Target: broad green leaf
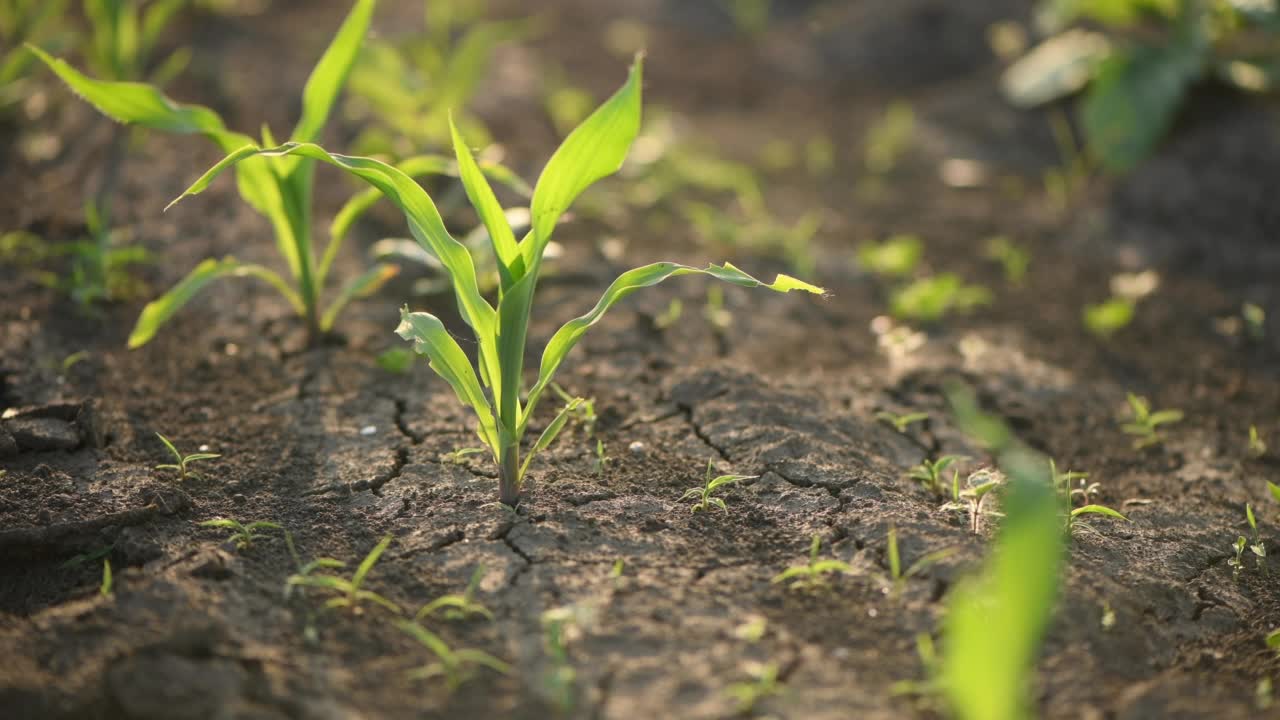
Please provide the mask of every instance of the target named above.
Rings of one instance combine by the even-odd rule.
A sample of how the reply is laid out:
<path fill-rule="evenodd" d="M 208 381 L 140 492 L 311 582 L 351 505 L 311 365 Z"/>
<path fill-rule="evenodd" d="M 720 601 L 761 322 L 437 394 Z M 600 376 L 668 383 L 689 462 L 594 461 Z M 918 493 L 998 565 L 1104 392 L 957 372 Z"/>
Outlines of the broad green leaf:
<path fill-rule="evenodd" d="M 341 288 L 338 295 L 325 311 L 321 319 L 320 328 L 325 331 L 331 330 L 338 316 L 348 303 L 354 299 L 367 297 L 373 294 L 392 278 L 399 274 L 399 267 L 391 264 L 378 264 L 352 279 Z"/>
<path fill-rule="evenodd" d="M 671 277 L 692 274 L 703 274 L 728 283 L 749 288 L 761 287 L 783 293 L 798 290 L 822 295 L 826 292 L 821 288 L 780 273 L 773 283 L 767 284 L 745 273 L 729 263 L 719 266 L 713 264 L 703 269 L 667 262 L 660 262 L 627 271 L 614 280 L 591 311 L 564 324 L 550 339 L 543 353 L 538 379 L 530 393 L 519 428 L 522 431 L 540 396 L 567 355 L 591 326 L 597 323 L 612 306 L 637 290 L 655 285 Z"/>
<path fill-rule="evenodd" d="M 954 715 L 961 720 L 1023 720 L 1030 717 L 1029 694 L 1041 640 L 1050 620 L 1058 588 L 1063 542 L 1057 504 L 1043 459 L 1026 452 L 1002 452 L 1001 466 L 1012 479 L 1004 509 L 1006 513 L 993 553 L 980 575 L 963 581 L 952 593 L 944 626 L 946 641 L 940 680 Z M 1001 632 L 991 632 L 996 625 Z"/>
<path fill-rule="evenodd" d="M 1084 100 L 1081 117 L 1090 150 L 1106 169 L 1115 172 L 1127 171 L 1148 155 L 1170 127 L 1189 86 L 1203 73 L 1207 58 L 1208 46 L 1194 20 L 1186 20 L 1172 42 L 1164 46 L 1140 46 L 1115 51 L 1101 64 Z"/>
<path fill-rule="evenodd" d="M 407 308 L 402 311 L 402 320 L 396 331 L 401 337 L 413 344 L 415 350 L 429 358 L 431 368 L 450 384 L 460 402 L 472 408 L 477 413 L 481 437 L 496 454 L 498 449 L 493 412 L 470 362 L 461 348 L 436 317 L 424 312 L 408 313 Z"/>
<path fill-rule="evenodd" d="M 525 266 L 513 232 L 506 218 L 502 207 L 481 171 L 465 141 L 450 118 L 449 124 L 458 165 L 458 172 L 468 198 L 479 216 L 489 235 L 497 262 L 503 290 L 507 290 L 524 275 Z"/>
<path fill-rule="evenodd" d="M 355 4 L 322 57 L 315 67 L 304 88 L 302 114 L 290 139 L 296 142 L 312 142 L 317 139 L 356 59 L 370 24 L 376 0 L 356 0 Z"/>
<path fill-rule="evenodd" d="M 228 134 L 221 119 L 214 111 L 200 105 L 183 105 L 170 100 L 154 87 L 141 83 L 99 81 L 84 75 L 62 60 L 54 58 L 35 46 L 27 45 L 28 49 L 49 67 L 77 94 L 107 116 L 121 123 L 137 124 L 145 127 L 182 134 L 203 133 L 218 136 Z M 251 142 L 245 137 L 245 144 Z"/>
<path fill-rule="evenodd" d="M 521 244 L 526 266 L 534 271 L 561 215 L 584 190 L 598 180 L 617 171 L 621 166 L 640 126 L 643 57 L 638 55 L 632 67 L 626 84 L 593 113 L 566 138 L 547 163 L 536 184 L 531 204 L 533 232 Z"/>
<path fill-rule="evenodd" d="M 254 277 L 264 280 L 280 291 L 296 310 L 301 312 L 302 304 L 295 291 L 277 274 L 263 266 L 243 264 L 231 257 L 221 260 L 205 259 L 183 279 L 164 294 L 144 307 L 128 340 L 128 348 L 134 349 L 148 343 L 162 326 L 196 294 L 212 281 L 224 277 Z"/>
<path fill-rule="evenodd" d="M 1105 506 L 1094 504 L 1090 504 L 1071 510 L 1072 517 L 1076 517 L 1085 514 L 1100 514 L 1127 521 L 1127 517 L 1115 510 Z"/>

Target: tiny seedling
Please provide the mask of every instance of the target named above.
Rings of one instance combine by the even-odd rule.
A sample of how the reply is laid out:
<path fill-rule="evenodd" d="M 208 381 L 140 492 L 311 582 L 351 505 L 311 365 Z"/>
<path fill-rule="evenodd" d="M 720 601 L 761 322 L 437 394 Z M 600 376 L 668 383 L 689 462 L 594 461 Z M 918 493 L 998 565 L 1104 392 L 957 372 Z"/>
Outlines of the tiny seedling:
<path fill-rule="evenodd" d="M 1257 566 L 1265 572 L 1267 567 L 1265 563 L 1266 555 L 1266 549 L 1259 532 L 1256 519 L 1251 504 L 1246 503 L 1246 517 L 1252 533 L 1253 543 L 1249 546 L 1249 550 L 1255 555 L 1255 559 Z"/>
<path fill-rule="evenodd" d="M 1268 481 L 1267 483 L 1269 491 L 1274 500 L 1280 503 L 1280 485 Z"/>
<path fill-rule="evenodd" d="M 318 569 L 340 569 L 345 567 L 345 563 L 336 559 L 325 557 L 317 558 L 307 562 L 303 563 L 297 549 L 292 535 L 288 530 L 284 530 L 285 541 L 290 555 L 298 571 L 286 581 L 283 594 L 286 600 L 291 596 L 293 588 L 304 583 L 297 583 L 291 582 L 294 577 L 303 578 L 308 577 Z"/>
<path fill-rule="evenodd" d="M 0 5 L 0 63 L 0 111 L 5 111 L 28 97 L 27 76 L 33 59 L 23 46 L 27 42 L 47 47 L 65 48 L 75 42 L 75 36 L 66 22 L 66 10 L 69 0 L 4 0 Z"/>
<path fill-rule="evenodd" d="M 473 648 L 452 649 L 438 636 L 417 623 L 403 620 L 396 623 L 397 627 L 416 640 L 436 656 L 437 660 L 414 670 L 409 673 L 409 678 L 415 680 L 424 680 L 440 677 L 445 679 L 449 691 L 453 692 L 462 684 L 473 677 L 478 668 L 485 667 L 503 675 L 511 673 L 511 668 L 508 664 L 485 652 Z"/>
<path fill-rule="evenodd" d="M 1091 502 L 1092 497 L 1099 491 L 1100 484 L 1096 482 L 1088 483 L 1089 473 L 1071 471 L 1061 472 L 1057 469 L 1056 462 L 1050 457 L 1049 462 L 1051 481 L 1059 493 L 1064 509 L 1065 523 L 1068 537 L 1077 529 L 1093 529 L 1078 518 L 1085 515 L 1100 515 L 1128 521 L 1127 517 L 1112 508 Z M 1078 498 L 1084 504 L 1080 507 L 1074 507 Z"/>
<path fill-rule="evenodd" d="M 870 242 L 861 244 L 856 250 L 856 259 L 863 268 L 877 275 L 892 278 L 900 278 L 912 274 L 919 264 L 923 254 L 923 243 L 917 235 L 894 235 L 880 243 Z"/>
<path fill-rule="evenodd" d="M 763 638 L 768 629 L 768 622 L 766 618 L 762 616 L 753 616 L 733 629 L 733 636 L 748 643 L 757 643 Z"/>
<path fill-rule="evenodd" d="M 1133 319 L 1137 307 L 1133 300 L 1120 297 L 1113 297 L 1101 303 L 1086 305 L 1083 311 L 1083 321 L 1086 328 L 1091 334 L 1103 340 L 1108 339 L 1129 325 Z"/>
<path fill-rule="evenodd" d="M 703 485 L 691 488 L 682 495 L 678 502 L 683 502 L 691 499 L 695 500 L 691 507 L 691 512 L 707 511 L 716 506 L 726 513 L 728 512 L 726 504 L 722 498 L 712 496 L 715 491 L 726 485 L 747 479 L 753 479 L 759 476 L 750 476 L 727 474 L 712 478 L 712 461 L 708 460 Z"/>
<path fill-rule="evenodd" d="M 494 619 L 493 613 L 475 599 L 475 594 L 484 575 L 485 568 L 482 563 L 475 568 L 465 589 L 462 594 L 446 594 L 424 605 L 414 616 L 415 623 L 438 613 L 444 620 L 455 621 L 468 620 L 474 614 L 491 621 Z"/>
<path fill-rule="evenodd" d="M 982 519 L 988 512 L 984 505 L 993 492 L 1005 484 L 1005 477 L 1001 472 L 992 468 L 982 468 L 967 476 L 963 488 L 961 488 L 954 473 L 952 488 L 953 500 L 942 507 L 946 510 L 962 510 L 968 513 L 970 529 L 975 535 L 981 532 Z"/>
<path fill-rule="evenodd" d="M 908 478 L 915 480 L 931 493 L 939 497 L 945 497 L 948 493 L 944 478 L 945 470 L 953 464 L 964 460 L 964 456 L 947 455 L 932 461 L 926 458 L 917 466 L 909 471 Z M 953 478 L 953 486 L 955 480 L 958 475 Z"/>
<path fill-rule="evenodd" d="M 593 461 L 593 472 L 598 476 L 603 476 L 605 470 L 609 464 L 613 462 L 613 458 L 607 455 L 605 447 L 601 439 L 597 438 L 595 450 L 595 458 Z"/>
<path fill-rule="evenodd" d="M 451 278 L 461 316 L 476 338 L 478 370 L 440 319 L 429 313 L 404 310 L 397 333 L 430 359 L 430 367 L 448 382 L 461 402 L 477 414 L 477 431 L 499 468 L 499 502 L 513 508 L 518 502 L 529 461 L 552 443 L 572 408 L 563 409 L 522 457 L 522 441 L 540 400 L 570 351 L 612 306 L 635 291 L 677 276 L 699 274 L 743 287 L 824 294 L 823 289 L 781 274 L 773 283 L 763 283 L 728 263 L 699 268 L 664 261 L 634 269 L 617 277 L 591 311 L 565 324 L 546 342 L 536 382 L 525 393 L 523 365 L 534 297 L 545 251 L 558 221 L 576 198 L 593 183 L 619 169 L 640 127 L 642 58 L 637 58 L 626 84 L 570 134 L 548 162 L 535 187 L 531 202 L 532 230 L 518 243 L 494 194 L 461 133 L 453 128 L 454 149 L 464 190 L 488 231 L 500 277 L 497 308 L 480 293 L 473 255 L 449 234 L 435 205 L 423 188 L 400 170 L 374 159 L 335 155 L 310 142 L 293 142 L 276 148 L 240 147 L 212 168 L 183 195 L 201 193 L 223 171 L 241 161 L 264 155 L 277 162 L 298 162 L 301 157 L 336 165 L 373 185 L 402 209 L 416 240 L 438 257 Z"/>
<path fill-rule="evenodd" d="M 1243 303 L 1241 314 L 1244 324 L 1247 338 L 1255 342 L 1260 342 L 1266 336 L 1266 314 L 1264 309 L 1258 305 L 1251 303 Z"/>
<path fill-rule="evenodd" d="M 253 522 L 246 525 L 236 520 L 227 518 L 219 518 L 199 523 L 200 527 L 226 529 L 233 531 L 227 542 L 234 542 L 237 550 L 247 550 L 251 548 L 259 536 L 259 532 L 265 530 L 285 530 L 282 526 L 274 522 L 262 521 Z"/>
<path fill-rule="evenodd" d="M 875 414 L 876 419 L 891 426 L 899 433 L 906 434 L 910 425 L 928 420 L 930 416 L 928 413 L 920 412 L 906 413 L 901 415 L 886 411 L 882 411 Z"/>
<path fill-rule="evenodd" d="M 987 240 L 984 250 L 985 257 L 999 263 L 1002 269 L 1006 280 L 1010 285 L 1017 286 L 1021 285 L 1025 277 L 1031 258 L 1030 253 L 1024 248 L 1018 245 L 1006 236 L 996 236 Z"/>
<path fill-rule="evenodd" d="M 1247 537 L 1242 536 L 1238 536 L 1237 540 L 1232 544 L 1231 548 L 1234 553 L 1234 557 L 1228 559 L 1227 563 L 1233 570 L 1233 578 L 1238 579 L 1240 574 L 1244 567 L 1243 555 L 1248 545 Z"/>
<path fill-rule="evenodd" d="M 1266 646 L 1278 653 L 1280 653 L 1280 628 L 1279 628 L 1268 633 L 1265 639 Z"/>
<path fill-rule="evenodd" d="M 101 596 L 107 597 L 113 594 L 113 577 L 112 570 L 109 558 L 104 558 L 103 563 L 103 569 L 102 578 L 99 590 Z"/>
<path fill-rule="evenodd" d="M 1176 409 L 1161 410 L 1152 412 L 1146 398 L 1128 392 L 1127 401 L 1133 417 L 1121 426 L 1123 432 L 1134 437 L 1133 448 L 1138 450 L 1161 444 L 1163 439 L 1158 430 L 1160 426 L 1174 424 L 1181 421 L 1184 417 L 1183 411 Z"/>
<path fill-rule="evenodd" d="M 594 437 L 598 418 L 595 408 L 595 398 L 576 398 L 565 391 L 561 386 L 554 382 L 550 384 L 554 393 L 564 402 L 566 407 L 575 405 L 569 414 L 570 419 L 582 430 L 584 436 L 588 438 Z"/>
<path fill-rule="evenodd" d="M 306 574 L 300 573 L 290 576 L 287 581 L 288 585 L 314 588 L 336 592 L 339 596 L 328 599 L 324 605 L 326 609 L 344 608 L 354 614 L 362 611 L 362 603 L 369 601 L 398 615 L 402 612 L 398 605 L 377 593 L 363 588 L 367 576 L 391 542 L 393 536 L 387 535 L 375 546 L 360 564 L 349 580 L 336 575 L 318 574 L 313 571 Z M 326 563 L 323 567 L 333 567 Z"/>
<path fill-rule="evenodd" d="M 673 298 L 664 311 L 654 318 L 654 324 L 658 329 L 665 330 L 673 327 L 682 316 L 683 312 L 683 302 L 678 298 Z"/>
<path fill-rule="evenodd" d="M 1261 458 L 1266 454 L 1268 447 L 1266 443 L 1261 437 L 1255 425 L 1250 425 L 1249 429 L 1248 444 L 1248 453 L 1251 458 Z"/>
<path fill-rule="evenodd" d="M 222 457 L 218 454 L 201 452 L 189 454 L 184 454 L 179 451 L 172 442 L 157 431 L 157 436 L 174 457 L 176 462 L 171 464 L 162 464 L 154 467 L 158 470 L 172 470 L 178 473 L 179 482 L 186 482 L 189 477 L 196 478 L 203 477 L 187 467 L 192 463 L 214 459 Z"/>
<path fill-rule="evenodd" d="M 915 117 L 911 105 L 904 101 L 896 101 L 889 105 L 884 114 L 868 131 L 865 138 L 865 166 L 867 171 L 874 175 L 883 175 L 893 170 L 901 158 L 911 146 L 911 139 L 915 129 Z"/>
<path fill-rule="evenodd" d="M 379 368 L 394 374 L 407 374 L 412 368 L 415 358 L 411 350 L 401 347 L 388 349 L 376 356 L 375 361 Z"/>
<path fill-rule="evenodd" d="M 581 623 L 590 613 L 590 609 L 573 605 L 569 605 L 549 609 L 543 612 L 540 619 L 543 632 L 543 648 L 552 667 L 542 677 L 542 691 L 561 713 L 567 715 L 572 712 L 577 698 L 577 673 L 570 659 L 569 644 L 581 635 Z"/>
<path fill-rule="evenodd" d="M 925 554 L 904 570 L 902 569 L 896 527 L 891 525 L 888 531 L 886 549 L 890 573 L 891 588 L 895 595 L 900 593 L 908 579 L 923 572 L 929 567 L 949 557 L 957 552 L 958 548 L 954 547 L 948 547 Z"/>
<path fill-rule="evenodd" d="M 156 0 L 150 3 L 139 0 L 87 0 L 84 4 L 86 18 L 89 22 L 90 32 L 84 54 L 91 69 L 100 76 L 119 81 L 135 81 L 145 79 L 161 87 L 181 72 L 189 62 L 191 51 L 187 47 L 177 50 L 156 65 L 153 71 L 148 68 L 160 34 L 188 0 Z"/>
<path fill-rule="evenodd" d="M 758 704 L 767 698 L 783 694 L 785 687 L 779 677 L 780 668 L 776 662 L 752 663 L 745 669 L 751 679 L 730 684 L 725 690 L 726 695 L 735 700 L 737 713 L 742 714 L 752 713 Z"/>
<path fill-rule="evenodd" d="M 719 285 L 708 286 L 703 315 L 715 333 L 725 333 L 733 326 L 733 313 L 726 308 L 723 289 Z"/>
<path fill-rule="evenodd" d="M 927 323 L 936 323 L 952 312 L 969 313 L 979 307 L 991 304 L 993 298 L 991 293 L 986 287 L 964 283 L 959 276 L 951 273 L 942 273 L 937 275 L 921 278 L 894 291 L 890 298 L 890 313 L 900 320 Z"/>
<path fill-rule="evenodd" d="M 304 318 L 311 343 L 318 342 L 350 301 L 373 293 L 398 271 L 395 265 L 379 265 L 349 280 L 325 309 L 320 296 L 350 220 L 348 212 L 340 213 L 331 230 L 331 239 L 318 261 L 313 250 L 312 194 L 315 160 L 301 157 L 255 158 L 237 168 L 240 197 L 271 222 L 278 250 L 288 266 L 292 283 L 267 266 L 243 263 L 231 257 L 204 260 L 174 287 L 144 308 L 127 343 L 133 349 L 148 343 L 160 328 L 210 282 L 225 277 L 247 277 L 262 280 L 281 293 L 298 315 Z M 27 46 L 73 90 L 102 113 L 119 122 L 173 133 L 205 135 L 225 152 L 244 157 L 246 148 L 257 148 L 249 136 L 228 130 L 219 114 L 204 106 L 179 104 L 164 96 L 155 85 L 94 79 L 33 46 Z M 303 92 L 301 117 L 290 138 L 295 143 L 308 143 L 319 138 L 369 28 L 376 0 L 357 0 L 309 78 Z M 269 128 L 263 127 L 263 143 L 276 144 Z M 418 175 L 434 171 L 414 167 Z"/>
<path fill-rule="evenodd" d="M 609 577 L 616 580 L 622 578 L 625 570 L 625 563 L 623 559 L 619 558 L 614 561 L 609 574 Z"/>
<path fill-rule="evenodd" d="M 826 586 L 825 574 L 834 572 L 845 573 L 852 573 L 852 568 L 848 563 L 834 559 L 819 559 L 818 555 L 821 543 L 820 536 L 815 534 L 812 538 L 809 557 L 807 564 L 790 567 L 772 579 L 771 583 L 775 584 L 790 581 L 790 588 L 794 590 L 809 590 Z"/>
<path fill-rule="evenodd" d="M 465 463 L 468 456 L 484 453 L 486 448 L 476 447 L 466 447 L 464 448 L 457 448 L 447 453 L 441 453 L 440 458 L 441 463 L 460 465 Z"/>

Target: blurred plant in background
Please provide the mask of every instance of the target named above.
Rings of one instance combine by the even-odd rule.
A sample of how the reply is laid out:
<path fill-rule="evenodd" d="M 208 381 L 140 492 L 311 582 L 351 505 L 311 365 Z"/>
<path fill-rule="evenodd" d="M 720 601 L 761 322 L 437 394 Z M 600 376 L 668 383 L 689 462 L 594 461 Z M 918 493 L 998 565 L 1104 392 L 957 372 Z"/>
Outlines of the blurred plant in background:
<path fill-rule="evenodd" d="M 1209 76 L 1245 91 L 1260 92 L 1272 89 L 1280 72 L 1280 13 L 1275 2 L 1267 0 L 1046 0 L 1039 8 L 1037 24 L 1049 37 L 1011 65 L 1001 79 L 1004 95 L 1018 107 L 1033 108 L 1084 91 L 1079 116 L 1090 158 L 1111 172 L 1127 171 L 1149 154 L 1171 126 L 1191 85 Z"/>

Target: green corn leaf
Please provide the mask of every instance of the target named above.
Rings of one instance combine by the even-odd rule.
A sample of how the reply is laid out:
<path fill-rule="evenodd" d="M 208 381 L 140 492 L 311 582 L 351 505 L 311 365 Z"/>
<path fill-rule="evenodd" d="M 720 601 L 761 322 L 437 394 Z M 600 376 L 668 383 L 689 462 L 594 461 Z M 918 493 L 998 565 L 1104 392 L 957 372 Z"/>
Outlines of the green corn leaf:
<path fill-rule="evenodd" d="M 35 46 L 27 45 L 28 49 L 50 68 L 77 94 L 105 115 L 121 123 L 135 124 L 154 129 L 183 134 L 202 133 L 218 136 L 233 136 L 225 128 L 221 119 L 214 111 L 200 105 L 183 105 L 170 100 L 154 87 L 142 83 L 99 81 L 80 73 L 63 60 L 54 58 Z M 246 145 L 252 141 L 240 136 Z"/>
<path fill-rule="evenodd" d="M 408 634 L 438 657 L 442 659 L 449 659 L 453 658 L 453 652 L 444 641 L 435 634 L 415 622 L 405 621 L 396 622 L 397 627 Z"/>
<path fill-rule="evenodd" d="M 371 187 L 358 193 L 348 200 L 335 216 L 329 228 L 330 247 L 340 244 L 356 221 L 378 202 L 384 196 L 377 188 Z M 450 159 L 442 155 L 423 155 L 409 158 L 396 164 L 396 168 L 413 178 L 436 174 L 448 174 L 451 164 Z M 327 271 L 329 262 L 321 262 L 321 272 Z M 332 250 L 327 250 L 326 255 L 331 263 L 332 258 L 327 256 L 337 254 Z"/>
<path fill-rule="evenodd" d="M 248 530 L 252 532 L 253 531 L 268 529 L 283 530 L 284 528 L 279 524 L 267 521 L 256 521 L 247 526 Z"/>
<path fill-rule="evenodd" d="M 220 518 L 201 522 L 200 527 L 223 529 L 229 529 L 244 532 L 246 528 L 239 522 L 232 519 Z"/>
<path fill-rule="evenodd" d="M 547 163 L 536 184 L 532 200 L 532 234 L 520 243 L 526 266 L 531 270 L 536 268 L 560 216 L 585 189 L 598 180 L 617 171 L 621 166 L 640 127 L 643 56 L 637 56 L 625 85 L 594 112 L 566 138 Z"/>
<path fill-rule="evenodd" d="M 1267 485 L 1272 496 L 1277 502 L 1280 502 L 1280 485 L 1268 481 Z"/>
<path fill-rule="evenodd" d="M 214 280 L 225 277 L 254 277 L 264 280 L 280 291 L 297 311 L 302 312 L 302 301 L 284 279 L 274 272 L 262 266 L 243 264 L 231 257 L 221 260 L 205 259 L 183 279 L 160 297 L 147 304 L 140 315 L 128 340 L 128 348 L 135 349 L 149 342 L 163 325 L 201 290 Z"/>
<path fill-rule="evenodd" d="M 344 578 L 328 575 L 292 575 L 286 581 L 289 586 L 302 586 L 333 590 L 346 594 L 352 589 L 352 584 Z"/>
<path fill-rule="evenodd" d="M 399 266 L 388 264 L 379 264 L 367 270 L 344 285 L 335 299 L 328 307 L 321 319 L 320 326 L 322 330 L 327 331 L 332 328 L 339 314 L 352 299 L 368 297 L 379 290 L 383 285 L 398 274 Z"/>
<path fill-rule="evenodd" d="M 397 615 L 401 614 L 402 610 L 399 605 L 379 594 L 368 590 L 357 590 L 354 598 L 358 601 L 370 601 L 379 605 Z"/>
<path fill-rule="evenodd" d="M 511 666 L 505 662 L 487 653 L 475 649 L 465 648 L 455 651 L 454 654 L 457 660 L 484 666 L 501 674 L 510 674 L 511 670 Z"/>
<path fill-rule="evenodd" d="M 409 313 L 406 307 L 402 311 L 401 322 L 396 331 L 402 338 L 414 344 L 415 351 L 430 358 L 430 367 L 450 384 L 460 402 L 472 408 L 478 416 L 480 436 L 495 453 L 498 449 L 493 412 L 468 358 L 437 317 L 424 312 Z"/>
<path fill-rule="evenodd" d="M 357 568 L 351 580 L 351 585 L 355 588 L 359 588 L 370 571 L 393 540 L 392 535 L 387 535 L 376 545 L 364 559 Z"/>
<path fill-rule="evenodd" d="M 1127 521 L 1128 518 L 1114 509 L 1105 506 L 1094 504 L 1090 504 L 1071 510 L 1071 516 L 1075 517 L 1086 514 L 1099 514 Z"/>
<path fill-rule="evenodd" d="M 139 31 L 138 44 L 139 51 L 142 56 L 149 55 L 156 43 L 160 34 L 178 12 L 187 4 L 189 0 L 160 0 L 146 7 L 143 12 Z"/>
<path fill-rule="evenodd" d="M 156 435 L 175 458 L 181 463 L 182 458 L 181 454 L 170 440 L 159 432 L 155 432 Z"/>
<path fill-rule="evenodd" d="M 611 284 L 591 311 L 566 323 L 552 336 L 543 353 L 538 379 L 530 393 L 520 425 L 522 430 L 542 393 L 569 352 L 589 329 L 615 304 L 637 290 L 655 285 L 671 277 L 692 274 L 703 274 L 728 283 L 749 288 L 761 287 L 783 293 L 798 290 L 821 295 L 826 292 L 821 288 L 780 273 L 773 283 L 767 284 L 745 273 L 729 263 L 719 266 L 713 264 L 703 269 L 667 262 L 643 266 L 623 273 Z"/>
<path fill-rule="evenodd" d="M 449 124 L 458 165 L 458 173 L 470 202 L 476 210 L 489 235 L 497 262 L 503 290 L 507 290 L 524 275 L 525 266 L 513 232 L 501 206 L 460 133 L 450 117 Z"/>
<path fill-rule="evenodd" d="M 317 139 L 354 63 L 369 27 L 376 2 L 375 0 L 357 0 L 326 51 L 315 67 L 305 86 L 302 99 L 303 111 L 291 137 L 294 142 L 312 142 Z"/>
<path fill-rule="evenodd" d="M 573 398 L 570 402 L 566 403 L 552 421 L 544 430 L 526 456 L 520 471 L 520 476 L 524 475 L 532 458 L 537 454 L 549 447 L 561 431 L 569 419 L 573 411 L 583 402 L 583 398 Z"/>

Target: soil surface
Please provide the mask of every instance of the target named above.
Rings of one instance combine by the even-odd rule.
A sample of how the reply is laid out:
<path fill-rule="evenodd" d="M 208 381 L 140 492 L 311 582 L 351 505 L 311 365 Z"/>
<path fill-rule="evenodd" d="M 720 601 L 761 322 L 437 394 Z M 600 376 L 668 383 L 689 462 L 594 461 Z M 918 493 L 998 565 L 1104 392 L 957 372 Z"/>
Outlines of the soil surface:
<path fill-rule="evenodd" d="M 832 294 L 825 299 L 725 289 L 733 329 L 723 334 L 703 318 L 706 287 L 697 278 L 665 284 L 618 306 L 574 352 L 559 382 L 596 403 L 595 438 L 576 425 L 532 465 L 526 501 L 517 514 L 496 506 L 496 471 L 477 455 L 454 463 L 442 455 L 474 443 L 469 416 L 423 362 L 401 376 L 379 368 L 374 356 L 401 343 L 391 334 L 404 301 L 456 321 L 448 296 L 409 299 L 410 277 L 347 312 L 332 343 L 309 350 L 289 309 L 270 289 L 249 282 L 214 285 L 141 351 L 123 349 L 141 300 L 86 312 L 15 265 L 0 268 L 0 529 L 0 714 L 16 718 L 198 718 L 729 717 L 736 707 L 725 691 L 757 662 L 777 662 L 785 689 L 756 710 L 787 719 L 932 717 L 928 702 L 890 694 L 894 682 L 924 678 L 914 638 L 938 627 L 948 587 L 983 558 L 994 520 L 979 532 L 904 475 L 925 457 L 967 455 L 966 472 L 990 461 L 952 424 L 941 388 L 962 378 L 1031 445 L 1102 484 L 1097 501 L 1122 510 L 1130 521 L 1097 520 L 1073 539 L 1058 613 L 1044 651 L 1036 696 L 1043 718 L 1258 718 L 1256 684 L 1280 676 L 1280 661 L 1262 640 L 1280 621 L 1280 582 L 1251 565 L 1236 578 L 1227 562 L 1252 502 L 1267 546 L 1280 549 L 1279 513 L 1263 481 L 1280 482 L 1280 262 L 1276 123 L 1270 107 L 1204 87 L 1161 152 L 1125 179 L 1095 178 L 1062 208 L 1045 193 L 1041 173 L 1059 162 L 1046 114 L 1010 110 L 995 91 L 1000 68 L 983 36 L 992 21 L 1027 18 L 1024 2 L 788 2 L 762 36 L 742 36 L 713 2 L 559 0 L 541 3 L 542 34 L 499 55 L 491 95 L 475 103 L 517 170 L 532 179 L 558 140 L 540 102 L 540 74 L 553 63 L 600 98 L 622 82 L 629 53 L 608 47 L 622 18 L 647 25 L 646 109 L 670 108 L 723 156 L 753 162 L 770 141 L 830 137 L 836 165 L 824 176 L 797 167 L 767 172 L 764 196 L 781 219 L 821 211 L 816 278 Z M 288 127 L 302 82 L 346 4 L 278 1 L 260 18 L 188 18 L 172 34 L 195 49 L 196 63 L 169 93 L 217 108 L 234 128 Z M 226 254 L 276 264 L 268 227 L 225 182 L 163 214 L 161 208 L 219 156 L 209 142 L 149 134 L 124 166 L 115 221 L 161 259 L 142 273 L 153 288 L 166 288 L 202 258 Z M 463 588 L 478 564 L 484 568 L 476 597 L 495 617 L 427 623 L 454 647 L 479 648 L 513 665 L 509 676 L 482 670 L 455 691 L 405 676 L 434 658 L 372 605 L 360 614 L 321 611 L 321 593 L 282 592 L 295 565 L 279 532 L 240 549 L 198 523 L 220 516 L 287 526 L 303 559 L 327 556 L 355 565 L 385 534 L 395 538 L 366 584 L 407 610 Z M 535 353 L 562 321 L 586 311 L 619 270 L 653 260 L 730 260 L 759 275 L 788 269 L 777 256 L 704 244 L 685 223 L 652 224 L 650 214 L 675 215 L 672 198 L 652 210 L 581 215 L 558 230 L 561 271 L 543 283 L 530 336 Z M 11 136 L 0 158 L 1 224 L 67 243 L 81 234 L 80 205 L 110 140 L 109 126 L 52 82 L 42 129 L 63 143 L 47 160 L 25 161 Z M 910 353 L 887 346 L 872 329 L 887 307 L 888 286 L 856 266 L 855 245 L 895 233 L 920 234 L 928 270 L 954 272 L 994 290 L 994 304 L 926 329 Z M 1104 343 L 1081 327 L 1081 307 L 1105 299 L 1115 272 L 1158 269 L 1161 283 L 1126 330 Z M 910 102 L 917 121 L 912 143 L 891 173 L 870 179 L 863 168 L 864 135 L 894 99 Z M 1187 414 L 1160 446 L 1137 452 L 1119 428 L 1128 391 Z M 806 557 L 812 536 L 854 571 L 809 594 L 770 581 Z M 718 471 L 757 476 L 723 493 L 729 512 L 691 513 L 679 496 L 701 479 L 709 459 Z M 1029 275 L 1015 287 L 981 254 L 984 239 L 1003 233 L 1032 251 Z M 896 526 L 905 565 L 948 546 L 956 552 L 889 592 L 885 538 Z M 168 461 L 157 430 L 186 450 L 222 453 L 183 484 L 154 465 Z M 372 216 L 336 266 L 342 278 L 359 272 L 361 244 L 404 228 L 386 208 Z M 573 619 L 564 666 L 546 646 L 542 616 L 558 607 Z M 419 2 L 382 3 L 376 25 L 386 34 L 419 23 Z M 1247 300 L 1273 318 L 1260 342 L 1227 331 Z M 327 218 L 355 186 L 322 169 L 316 203 Z M 939 169 L 956 158 L 979 163 L 973 188 L 944 184 Z M 902 434 L 875 419 L 878 411 L 930 413 Z M 338 117 L 326 141 L 338 149 L 359 129 Z M 686 313 L 665 330 L 654 319 L 678 297 Z M 1250 424 L 1274 447 L 1259 458 L 1247 453 Z M 115 568 L 113 594 L 99 595 L 102 557 Z M 761 638 L 744 637 L 741 626 L 764 620 Z M 526 5 L 512 0 L 498 9 L 513 18 Z M 612 460 L 597 469 L 596 437 Z"/>

